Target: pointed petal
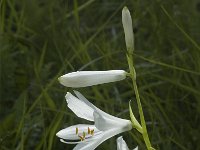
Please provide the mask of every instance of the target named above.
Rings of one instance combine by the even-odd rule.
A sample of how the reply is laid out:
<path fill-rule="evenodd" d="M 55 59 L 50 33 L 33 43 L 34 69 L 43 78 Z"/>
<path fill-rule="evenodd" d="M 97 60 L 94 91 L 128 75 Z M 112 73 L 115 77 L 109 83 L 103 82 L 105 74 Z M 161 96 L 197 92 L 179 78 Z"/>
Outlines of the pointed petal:
<path fill-rule="evenodd" d="M 127 120 L 119 118 L 111 115 L 101 110 L 88 101 L 80 92 L 74 90 L 74 92 L 79 99 L 83 101 L 89 106 L 92 108 L 102 116 L 103 116 L 112 120 L 114 120 L 118 122 L 124 122 L 124 120 L 127 122 Z"/>
<path fill-rule="evenodd" d="M 94 109 L 89 105 L 80 99 L 77 98 L 70 93 L 68 92 L 65 97 L 68 104 L 68 107 L 79 117 L 90 121 L 94 121 L 94 119 L 93 115 Z"/>
<path fill-rule="evenodd" d="M 100 115 L 102 114 L 96 111 L 94 111 L 94 120 L 96 128 L 102 131 L 108 130 L 114 128 L 118 128 L 124 130 L 121 132 L 127 131 L 132 129 L 132 125 L 130 120 L 127 120 L 115 117 L 110 117 L 109 115 L 109 117 L 104 115 Z"/>
<path fill-rule="evenodd" d="M 66 141 L 62 139 L 60 139 L 61 142 L 67 144 L 77 144 L 83 142 L 81 141 Z"/>
<path fill-rule="evenodd" d="M 88 130 L 88 126 L 92 131 L 94 128 L 94 135 L 98 134 L 96 133 L 100 134 L 98 133 L 102 131 L 99 131 L 94 125 L 82 124 L 76 124 L 78 125 L 74 125 L 66 128 L 59 131 L 56 135 L 57 136 L 60 138 L 68 140 L 80 140 L 80 137 L 79 139 L 78 135 L 83 133 L 84 132 L 88 133 L 87 132 Z M 78 134 L 76 134 L 76 128 L 78 128 Z"/>
<path fill-rule="evenodd" d="M 82 101 L 90 107 L 95 110 L 96 110 L 96 107 L 91 103 L 79 92 L 75 90 L 74 91 L 75 95 L 79 98 L 78 99 Z"/>
<path fill-rule="evenodd" d="M 138 146 L 134 149 L 132 150 L 138 150 Z"/>
<path fill-rule="evenodd" d="M 76 145 L 73 150 L 94 150 L 99 144 L 100 146 L 99 140 L 93 140 L 95 141 L 87 142 L 83 142 Z"/>
<path fill-rule="evenodd" d="M 118 81 L 122 80 L 126 78 L 126 72 L 123 70 L 109 70 L 107 71 L 79 71 L 66 74 L 60 77 L 59 80 L 62 85 L 69 87 L 85 87 L 95 85 L 112 82 Z"/>
<path fill-rule="evenodd" d="M 86 143 L 88 142 L 83 142 L 78 144 L 78 145 L 75 146 L 73 150 L 93 150 L 97 147 L 102 143 L 108 139 L 122 132 L 122 131 L 116 128 L 114 128 L 103 132 L 101 135 L 102 135 L 101 138 L 99 138 L 90 142 Z"/>
<path fill-rule="evenodd" d="M 123 139 L 121 135 L 120 137 L 117 138 L 117 150 L 129 150 L 129 149 L 126 143 Z"/>
<path fill-rule="evenodd" d="M 74 92 L 78 98 L 77 98 L 70 93 L 68 92 L 66 95 L 66 99 L 68 103 L 68 107 L 79 117 L 90 121 L 94 121 L 93 112 L 96 111 L 100 114 L 102 115 L 100 116 L 105 116 L 107 118 L 111 118 L 109 119 L 115 120 L 119 122 L 123 121 L 124 119 L 119 118 L 106 113 L 95 106 L 86 99 L 80 92 L 76 91 L 74 91 Z"/>
<path fill-rule="evenodd" d="M 98 132 L 91 137 L 84 140 L 85 141 L 78 140 L 80 141 L 67 141 L 63 139 L 60 139 L 61 142 L 67 144 L 76 144 L 83 143 L 81 144 L 85 143 L 89 143 L 97 140 L 97 139 L 102 137 L 102 133 L 101 135 L 102 132 L 100 131 Z"/>
<path fill-rule="evenodd" d="M 112 119 L 117 118 L 113 116 L 109 114 L 108 114 L 101 110 L 91 103 L 79 92 L 74 90 L 74 92 L 79 99 L 83 101 L 89 106 L 95 110 L 93 111 L 96 111 L 102 115 L 103 115 L 109 118 L 114 118 Z"/>

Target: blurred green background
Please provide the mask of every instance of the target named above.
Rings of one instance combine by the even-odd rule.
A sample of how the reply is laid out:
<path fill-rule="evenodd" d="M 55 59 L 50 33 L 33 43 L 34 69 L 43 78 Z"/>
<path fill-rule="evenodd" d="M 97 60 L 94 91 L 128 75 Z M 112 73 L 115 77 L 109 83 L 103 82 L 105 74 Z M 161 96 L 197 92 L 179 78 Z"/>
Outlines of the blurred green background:
<path fill-rule="evenodd" d="M 59 84 L 57 78 L 66 73 L 79 70 L 103 70 L 122 69 L 128 71 L 123 30 L 121 20 L 121 10 L 125 5 L 130 9 L 133 20 L 133 26 L 135 34 L 135 43 L 136 49 L 134 54 L 138 85 L 151 142 L 157 150 L 200 150 L 200 134 L 200 0 L 169 0 L 165 1 L 157 0 L 134 0 L 128 1 L 108 0 L 15 0 L 0 0 L 0 7 L 0 130 L 0 150 L 34 150 L 71 149 L 75 146 L 61 143 L 55 135 L 59 130 L 71 125 L 81 123 L 89 123 L 77 117 L 67 107 L 64 97 L 67 91 L 72 91 L 73 89 L 65 87 Z M 128 102 L 131 98 L 134 115 L 138 118 L 138 111 L 130 78 L 123 81 L 90 87 L 77 89 L 92 102 L 106 112 L 129 120 Z M 134 130 L 122 134 L 130 149 L 139 144 L 139 149 L 146 149 L 140 134 Z M 101 150 L 108 149 L 116 149 L 116 136 L 101 144 L 97 149 Z"/>

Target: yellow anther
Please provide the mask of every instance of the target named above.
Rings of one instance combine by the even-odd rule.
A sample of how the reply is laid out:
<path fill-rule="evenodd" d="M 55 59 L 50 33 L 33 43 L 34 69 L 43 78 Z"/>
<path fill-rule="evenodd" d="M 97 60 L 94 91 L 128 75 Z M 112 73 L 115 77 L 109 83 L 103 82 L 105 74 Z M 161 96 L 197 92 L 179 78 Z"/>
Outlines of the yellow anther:
<path fill-rule="evenodd" d="M 76 126 L 76 136 L 78 133 L 78 128 Z"/>
<path fill-rule="evenodd" d="M 82 137 L 80 134 L 79 136 L 78 130 L 79 132 L 78 127 L 76 127 L 76 135 L 78 135 L 78 137 L 79 137 L 81 141 L 85 140 L 86 136 L 86 133 L 88 135 L 89 134 L 93 136 L 94 134 L 94 129 L 91 130 L 88 126 L 88 133 L 84 131 L 83 132 Z"/>
<path fill-rule="evenodd" d="M 94 135 L 94 129 L 91 130 L 91 135 Z"/>
<path fill-rule="evenodd" d="M 78 136 L 81 140 L 82 141 L 85 139 L 81 136 L 79 134 Z"/>
<path fill-rule="evenodd" d="M 83 139 L 85 139 L 86 135 L 85 131 L 84 133 L 83 131 Z"/>
<path fill-rule="evenodd" d="M 88 134 L 91 134 L 91 131 L 89 127 L 88 128 Z"/>

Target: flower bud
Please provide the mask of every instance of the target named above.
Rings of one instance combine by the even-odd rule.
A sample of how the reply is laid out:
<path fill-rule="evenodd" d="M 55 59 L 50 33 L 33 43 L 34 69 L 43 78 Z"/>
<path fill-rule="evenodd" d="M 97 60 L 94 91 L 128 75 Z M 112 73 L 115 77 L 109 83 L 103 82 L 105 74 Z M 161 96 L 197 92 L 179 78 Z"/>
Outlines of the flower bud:
<path fill-rule="evenodd" d="M 62 85 L 69 87 L 72 87 L 76 88 L 81 87 L 85 87 L 95 85 L 112 82 L 118 81 L 122 80 L 126 78 L 126 74 L 128 74 L 123 70 L 109 70 L 107 71 L 79 71 L 66 74 L 62 76 L 58 79 Z"/>
<path fill-rule="evenodd" d="M 125 39 L 126 45 L 128 52 L 132 53 L 134 49 L 134 38 L 132 24 L 132 19 L 129 11 L 127 7 L 125 6 L 122 11 L 122 22 L 124 30 L 125 35 Z"/>

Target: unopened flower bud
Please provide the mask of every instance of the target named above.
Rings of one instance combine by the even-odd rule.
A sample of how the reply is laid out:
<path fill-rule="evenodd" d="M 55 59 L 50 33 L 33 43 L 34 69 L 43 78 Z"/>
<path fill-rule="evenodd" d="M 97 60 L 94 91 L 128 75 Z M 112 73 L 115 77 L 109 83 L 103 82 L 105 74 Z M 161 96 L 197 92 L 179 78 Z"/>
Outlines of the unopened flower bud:
<path fill-rule="evenodd" d="M 122 22 L 124 30 L 125 35 L 125 39 L 126 45 L 128 52 L 132 53 L 134 49 L 134 38 L 132 24 L 132 19 L 129 11 L 127 7 L 125 6 L 122 11 Z"/>

